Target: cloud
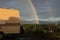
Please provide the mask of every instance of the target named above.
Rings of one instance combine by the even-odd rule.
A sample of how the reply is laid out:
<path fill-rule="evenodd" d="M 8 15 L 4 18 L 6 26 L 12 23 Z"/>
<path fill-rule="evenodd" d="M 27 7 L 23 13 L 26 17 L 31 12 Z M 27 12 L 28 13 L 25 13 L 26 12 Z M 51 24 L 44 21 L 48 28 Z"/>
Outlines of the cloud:
<path fill-rule="evenodd" d="M 29 2 L 28 0 L 7 0 L 9 1 L 5 0 L 6 1 L 2 0 L 3 1 L 0 0 L 0 7 L 7 8 L 11 8 L 20 10 L 20 13 L 21 17 L 20 15 L 21 21 L 26 20 L 26 21 L 30 21 L 34 20 L 35 22 L 35 20 L 31 18 L 35 18 L 35 15 L 30 3 Z"/>
<path fill-rule="evenodd" d="M 60 17 L 60 0 L 46 0 L 48 1 L 40 0 L 35 0 L 37 1 L 33 0 L 32 1 L 37 11 L 39 17 L 43 19 L 44 18 L 46 18 L 50 16 L 51 17 Z M 37 4 L 38 4 L 38 5 L 37 6 Z"/>
<path fill-rule="evenodd" d="M 56 21 L 60 21 L 60 17 L 55 17 L 57 18 L 53 17 L 49 17 L 44 19 L 41 18 L 41 19 L 30 18 L 26 18 L 23 20 L 28 21 L 35 21 L 33 20 L 42 21 L 51 21 L 55 22 Z M 23 16 L 23 18 L 24 18 L 24 17 Z"/>
<path fill-rule="evenodd" d="M 45 19 L 38 19 L 36 20 L 43 21 L 50 21 L 55 22 L 56 21 L 60 21 L 60 17 L 55 18 L 53 17 L 49 17 Z"/>

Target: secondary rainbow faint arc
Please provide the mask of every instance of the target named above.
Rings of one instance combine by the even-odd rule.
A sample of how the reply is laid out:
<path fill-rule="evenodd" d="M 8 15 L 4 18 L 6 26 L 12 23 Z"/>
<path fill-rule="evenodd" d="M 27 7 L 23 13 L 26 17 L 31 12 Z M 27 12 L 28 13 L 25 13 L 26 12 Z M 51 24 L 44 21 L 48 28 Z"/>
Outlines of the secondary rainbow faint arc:
<path fill-rule="evenodd" d="M 39 24 L 39 19 L 38 21 L 39 18 L 37 14 L 37 12 L 35 8 L 33 2 L 32 4 L 32 0 L 29 0 L 30 3 L 33 9 L 36 19 L 37 24 Z"/>

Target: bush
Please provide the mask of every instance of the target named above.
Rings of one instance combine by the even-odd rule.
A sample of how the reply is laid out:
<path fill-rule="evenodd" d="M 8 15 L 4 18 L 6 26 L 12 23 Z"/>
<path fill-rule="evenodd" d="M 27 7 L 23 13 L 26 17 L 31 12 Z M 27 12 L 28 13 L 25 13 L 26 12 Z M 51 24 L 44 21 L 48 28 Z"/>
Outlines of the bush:
<path fill-rule="evenodd" d="M 33 32 L 35 33 L 41 33 L 42 31 L 38 29 L 35 31 Z"/>

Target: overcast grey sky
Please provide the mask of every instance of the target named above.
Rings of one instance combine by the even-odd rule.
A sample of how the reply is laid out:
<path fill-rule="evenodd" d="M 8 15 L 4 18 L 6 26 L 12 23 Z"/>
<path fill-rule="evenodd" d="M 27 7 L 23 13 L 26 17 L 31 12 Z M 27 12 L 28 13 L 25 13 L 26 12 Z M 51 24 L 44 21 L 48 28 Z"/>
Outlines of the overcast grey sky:
<path fill-rule="evenodd" d="M 60 0 L 32 0 L 33 3 L 37 11 L 39 18 L 39 20 L 46 21 L 51 21 L 49 20 L 54 21 L 60 21 Z"/>
<path fill-rule="evenodd" d="M 32 0 L 33 3 L 36 9 L 37 13 L 39 17 L 40 18 L 36 20 L 47 21 L 60 21 L 60 0 Z M 35 21 L 35 16 L 32 8 L 28 0 L 0 0 L 0 7 L 9 8 L 19 9 L 21 12 L 21 20 L 24 21 L 24 20 L 27 21 L 32 21 L 30 20 L 34 21 L 33 24 Z"/>
<path fill-rule="evenodd" d="M 21 17 L 21 21 L 34 21 L 31 23 L 36 23 L 34 12 L 31 6 L 31 5 L 28 0 L 0 0 L 0 7 L 7 8 L 19 9 L 21 13 L 20 16 Z"/>

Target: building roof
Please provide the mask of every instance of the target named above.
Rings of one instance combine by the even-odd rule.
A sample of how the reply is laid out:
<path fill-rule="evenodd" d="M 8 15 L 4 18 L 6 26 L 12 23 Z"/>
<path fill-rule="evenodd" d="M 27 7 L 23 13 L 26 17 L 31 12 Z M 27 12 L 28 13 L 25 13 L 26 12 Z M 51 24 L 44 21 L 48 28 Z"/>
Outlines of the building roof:
<path fill-rule="evenodd" d="M 20 20 L 19 15 L 19 11 L 14 9 L 12 9 L 0 8 L 0 23 L 4 22 L 4 20 L 6 24 L 6 22 L 9 23 L 14 23 L 19 21 Z"/>

